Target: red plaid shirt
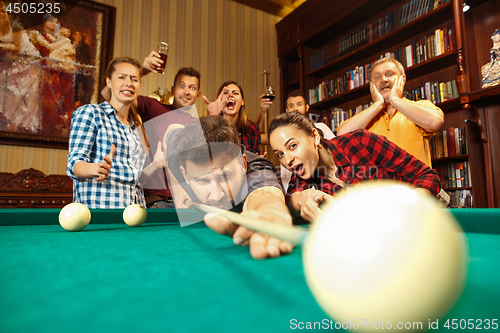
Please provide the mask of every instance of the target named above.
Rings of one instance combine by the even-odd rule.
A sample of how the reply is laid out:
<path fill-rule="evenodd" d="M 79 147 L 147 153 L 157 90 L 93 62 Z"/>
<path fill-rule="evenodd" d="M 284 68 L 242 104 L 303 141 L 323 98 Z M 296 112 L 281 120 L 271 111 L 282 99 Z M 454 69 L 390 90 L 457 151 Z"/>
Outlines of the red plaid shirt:
<path fill-rule="evenodd" d="M 261 144 L 260 130 L 259 126 L 252 122 L 248 121 L 246 126 L 240 130 L 238 132 L 240 138 L 241 144 L 243 144 L 247 150 L 256 154 L 260 154 L 260 142 Z"/>
<path fill-rule="evenodd" d="M 357 130 L 334 138 L 328 141 L 327 147 L 330 151 L 337 167 L 336 177 L 348 184 L 356 184 L 364 180 L 383 179 L 389 179 L 398 180 L 419 187 L 427 189 L 436 195 L 440 190 L 440 182 L 437 173 L 412 155 L 384 137 L 365 130 Z M 332 195 L 342 190 L 342 187 L 328 180 L 326 176 L 316 171 L 310 179 L 305 180 L 293 174 L 288 188 L 287 201 L 293 193 L 313 188 Z"/>

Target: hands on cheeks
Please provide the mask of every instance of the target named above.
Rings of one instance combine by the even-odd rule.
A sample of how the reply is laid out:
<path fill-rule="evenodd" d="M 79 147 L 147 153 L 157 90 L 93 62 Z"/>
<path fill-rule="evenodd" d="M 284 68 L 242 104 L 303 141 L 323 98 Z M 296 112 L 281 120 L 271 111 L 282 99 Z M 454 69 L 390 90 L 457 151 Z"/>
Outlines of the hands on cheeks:
<path fill-rule="evenodd" d="M 221 115 L 223 111 L 224 108 L 226 107 L 229 94 L 224 94 L 226 89 L 226 87 L 224 87 L 221 92 L 217 98 L 214 102 L 210 102 L 207 97 L 203 96 L 202 98 L 206 105 L 208 113 L 210 116 L 214 116 Z"/>
<path fill-rule="evenodd" d="M 214 214 L 207 214 L 204 219 L 207 226 L 218 233 L 227 236 L 232 237 L 234 244 L 244 246 L 249 246 L 251 256 L 256 259 L 273 258 L 278 257 L 282 254 L 288 254 L 294 249 L 291 244 L 263 234 L 258 233 L 241 226 L 232 223 L 225 218 Z M 272 214 L 256 211 L 246 211 L 240 214 L 253 218 L 263 220 L 267 220 L 271 223 L 277 223 L 291 226 L 291 221 L 287 221 L 277 214 Z"/>
<path fill-rule="evenodd" d="M 406 80 L 406 76 L 404 75 L 402 76 L 398 76 L 396 80 L 395 79 L 394 84 L 389 94 L 389 100 L 392 104 L 395 99 L 399 99 L 403 97 L 403 93 Z"/>
<path fill-rule="evenodd" d="M 97 177 L 98 175 L 97 181 L 101 181 L 106 179 L 110 176 L 109 175 L 112 165 L 112 159 L 116 151 L 116 148 L 114 144 L 111 144 L 111 149 L 109 154 L 108 155 L 103 157 L 103 161 L 98 164 L 97 165 Z"/>
<path fill-rule="evenodd" d="M 385 102 L 383 97 L 379 91 L 378 90 L 376 86 L 373 82 L 370 82 L 370 90 L 373 102 L 376 103 L 380 103 L 384 106 L 385 106 Z"/>
<path fill-rule="evenodd" d="M 308 221 L 312 221 L 316 219 L 320 219 L 323 215 L 323 211 L 319 208 L 319 204 L 323 202 L 330 202 L 334 200 L 332 196 L 325 193 L 321 191 L 313 189 L 309 189 L 301 192 L 302 194 L 298 204 L 299 204 L 300 208 L 300 213 L 301 217 Z"/>

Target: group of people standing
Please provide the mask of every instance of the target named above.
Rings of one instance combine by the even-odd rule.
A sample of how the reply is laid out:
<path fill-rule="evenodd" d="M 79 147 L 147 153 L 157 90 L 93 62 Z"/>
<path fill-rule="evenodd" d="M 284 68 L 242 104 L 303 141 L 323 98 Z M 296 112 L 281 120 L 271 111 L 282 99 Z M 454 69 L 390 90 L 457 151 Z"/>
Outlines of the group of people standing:
<path fill-rule="evenodd" d="M 117 58 L 109 64 L 104 95 L 107 101 L 97 105 L 86 105 L 73 112 L 67 172 L 74 180 L 74 201 L 83 203 L 92 208 L 123 208 L 136 202 L 151 208 L 189 208 L 192 203 L 204 203 L 283 225 L 292 225 L 292 215 L 299 215 L 306 220 L 313 221 L 321 216 L 321 203 L 333 200 L 336 193 L 367 180 L 378 179 L 391 179 L 407 183 L 434 196 L 440 192 L 439 178 L 430 165 L 429 138 L 443 125 L 444 113 L 431 103 L 409 101 L 402 97 L 405 80 L 404 69 L 396 60 L 383 58 L 375 63 L 370 74 L 373 103 L 369 108 L 342 124 L 336 137 L 326 125 L 312 123 L 306 115 L 308 107 L 305 96 L 297 90 L 286 97 L 286 112 L 272 120 L 268 135 L 261 135 L 259 126 L 247 118 L 243 90 L 236 81 L 223 82 L 213 102 L 203 96 L 209 115 L 195 119 L 188 111 L 200 97 L 200 74 L 191 67 L 181 68 L 175 76 L 172 88 L 173 105 L 165 105 L 152 98 L 139 96 L 141 77 L 155 71 L 162 63 L 158 53 L 152 52 L 141 65 L 131 58 Z M 235 244 L 249 246 L 251 255 L 256 258 L 276 257 L 292 251 L 292 245 L 236 225 L 220 217 L 207 214 L 204 222 L 214 230 L 232 238 Z M 260 143 L 270 144 L 281 165 L 281 176 L 270 161 L 260 154 Z M 261 95 L 261 108 L 265 113 L 272 102 Z"/>

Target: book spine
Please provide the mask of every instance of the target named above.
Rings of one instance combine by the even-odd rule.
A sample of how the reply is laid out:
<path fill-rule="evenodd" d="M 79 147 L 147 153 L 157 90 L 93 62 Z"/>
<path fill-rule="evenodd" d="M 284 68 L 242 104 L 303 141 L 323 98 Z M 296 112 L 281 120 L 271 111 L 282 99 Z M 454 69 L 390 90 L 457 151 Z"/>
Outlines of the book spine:
<path fill-rule="evenodd" d="M 443 140 L 443 155 L 444 157 L 448 157 L 448 137 L 445 129 L 443 132 L 442 130 Z"/>
<path fill-rule="evenodd" d="M 441 29 L 439 29 L 439 36 L 440 40 L 441 52 L 440 54 L 444 54 L 445 52 L 444 37 L 443 30 Z"/>
<path fill-rule="evenodd" d="M 443 36 L 444 52 L 448 52 L 449 51 L 448 34 L 448 29 L 446 26 L 443 30 Z"/>
<path fill-rule="evenodd" d="M 450 151 L 449 152 L 450 156 L 456 156 L 455 137 L 455 132 L 453 127 L 448 128 L 449 142 Z"/>
<path fill-rule="evenodd" d="M 448 96 L 447 83 L 445 82 L 442 83 L 443 96 L 442 101 L 445 101 L 449 99 Z"/>
<path fill-rule="evenodd" d="M 458 163 L 455 163 L 455 171 L 456 187 L 462 187 L 461 181 L 460 170 L 460 163 L 456 162 Z"/>
<path fill-rule="evenodd" d="M 453 97 L 451 81 L 449 81 L 446 83 L 447 87 L 447 99 L 452 99 Z"/>
<path fill-rule="evenodd" d="M 445 83 L 441 82 L 439 84 L 439 98 L 440 96 L 439 100 L 441 102 L 439 103 L 444 102 L 444 92 L 443 88 L 444 84 Z"/>
<path fill-rule="evenodd" d="M 456 83 L 456 81 L 454 80 L 451 81 L 452 89 L 452 94 L 453 98 L 459 98 L 459 95 Z"/>
<path fill-rule="evenodd" d="M 439 82 L 437 81 L 435 81 L 434 84 L 435 103 L 436 104 L 441 103 L 440 95 Z"/>
<path fill-rule="evenodd" d="M 454 41 L 454 37 L 452 28 L 449 28 L 448 31 L 448 38 L 449 46 L 450 50 L 454 50 L 455 49 L 454 45 L 455 45 Z"/>
<path fill-rule="evenodd" d="M 453 163 L 448 163 L 450 175 L 451 182 L 451 186 L 452 188 L 456 188 L 457 187 L 456 178 L 455 174 L 456 176 L 454 165 Z"/>

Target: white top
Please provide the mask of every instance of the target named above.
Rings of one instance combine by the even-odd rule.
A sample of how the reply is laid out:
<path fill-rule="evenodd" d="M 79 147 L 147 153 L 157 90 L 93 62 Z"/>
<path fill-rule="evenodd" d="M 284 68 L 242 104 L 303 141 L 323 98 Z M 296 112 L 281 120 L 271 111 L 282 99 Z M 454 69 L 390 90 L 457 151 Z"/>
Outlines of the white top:
<path fill-rule="evenodd" d="M 286 193 L 292 174 L 292 172 L 288 170 L 282 165 L 280 165 L 280 172 L 281 180 L 282 180 L 285 191 Z M 329 140 L 335 137 L 335 136 L 331 129 L 325 124 L 321 122 L 319 122 L 314 124 L 316 128 L 321 129 L 323 133 L 324 137 L 324 139 Z"/>

